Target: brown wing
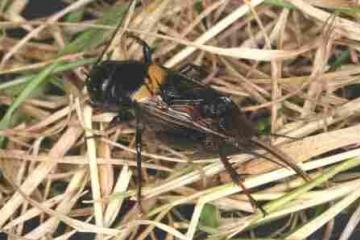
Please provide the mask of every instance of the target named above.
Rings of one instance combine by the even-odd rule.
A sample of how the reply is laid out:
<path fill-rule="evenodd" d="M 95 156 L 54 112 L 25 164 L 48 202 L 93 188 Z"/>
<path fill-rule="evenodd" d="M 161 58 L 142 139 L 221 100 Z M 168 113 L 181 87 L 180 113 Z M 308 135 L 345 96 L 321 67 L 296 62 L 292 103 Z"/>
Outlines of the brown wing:
<path fill-rule="evenodd" d="M 196 103 L 192 103 L 191 101 L 183 101 L 182 104 L 176 104 L 171 107 L 167 106 L 158 96 L 156 99 L 149 99 L 140 103 L 140 106 L 146 122 L 146 119 L 151 124 L 160 124 L 162 128 L 176 128 L 186 130 L 190 129 L 196 132 L 198 132 L 218 138 L 221 142 L 229 144 L 240 150 L 244 150 L 246 147 L 250 148 L 255 146 L 265 150 L 276 158 L 276 160 L 270 158 L 253 152 L 248 149 L 246 152 L 251 152 L 256 156 L 263 157 L 282 166 L 287 166 L 294 170 L 297 174 L 306 180 L 311 178 L 294 163 L 293 159 L 279 149 L 263 142 L 256 137 L 256 136 L 246 139 L 246 143 L 243 138 L 240 143 L 235 136 L 228 135 L 217 128 L 218 124 L 215 119 L 194 119 L 192 110 L 196 108 Z"/>
<path fill-rule="evenodd" d="M 152 99 L 149 99 L 140 103 L 140 106 L 144 115 L 145 120 L 151 124 L 158 121 L 160 125 L 171 127 L 180 128 L 190 129 L 201 132 L 205 134 L 210 134 L 216 136 L 229 142 L 235 141 L 236 140 L 226 135 L 216 129 L 216 122 L 212 119 L 201 119 L 201 121 L 195 120 L 192 115 L 192 110 L 196 107 L 188 103 L 181 105 L 174 105 L 170 107 L 165 104 L 160 98 L 156 98 L 156 100 Z"/>

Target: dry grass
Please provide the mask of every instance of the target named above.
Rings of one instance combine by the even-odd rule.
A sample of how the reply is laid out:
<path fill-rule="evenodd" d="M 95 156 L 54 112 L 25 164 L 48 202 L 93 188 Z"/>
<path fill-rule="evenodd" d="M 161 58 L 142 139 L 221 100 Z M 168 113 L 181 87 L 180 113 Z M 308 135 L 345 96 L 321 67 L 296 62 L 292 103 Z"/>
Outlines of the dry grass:
<path fill-rule="evenodd" d="M 343 0 L 329 1 L 288 0 L 287 2 L 267 0 L 172 1 L 168 0 L 143 1 L 137 6 L 120 1 L 111 8 L 104 3 L 87 0 L 67 1 L 67 7 L 49 17 L 27 21 L 20 14 L 27 1 L 13 0 L 0 3 L 3 29 L 22 28 L 28 32 L 23 38 L 11 38 L 4 32 L 0 41 L 1 61 L 0 103 L 1 107 L 0 138 L 0 180 L 0 227 L 12 239 L 68 239 L 78 232 L 93 232 L 98 239 L 255 239 L 259 237 L 289 239 L 304 239 L 320 229 L 319 239 L 335 239 L 334 226 L 341 231 L 341 240 L 360 234 L 356 228 L 360 219 L 358 203 L 360 196 L 360 175 L 357 167 L 360 163 L 360 112 L 359 89 L 360 11 L 356 1 Z M 145 140 L 143 171 L 145 178 L 143 191 L 146 214 L 142 216 L 134 203 L 135 190 L 134 129 L 121 125 L 106 138 L 84 138 L 103 132 L 112 116 L 108 113 L 93 112 L 86 104 L 87 95 L 84 86 L 83 65 L 91 66 L 122 17 L 122 26 L 118 31 L 108 51 L 113 59 L 141 59 L 140 47 L 123 37 L 125 32 L 136 33 L 155 48 L 154 55 L 157 62 L 168 67 L 176 67 L 188 62 L 203 65 L 209 74 L 205 81 L 221 92 L 229 94 L 251 115 L 268 112 L 270 117 L 263 117 L 261 121 L 263 128 L 295 138 L 272 137 L 271 141 L 295 159 L 312 177 L 313 181 L 305 183 L 292 171 L 246 154 L 239 154 L 231 157 L 239 172 L 249 174 L 244 183 L 252 191 L 254 198 L 262 202 L 269 214 L 265 216 L 253 209 L 241 190 L 231 182 L 218 157 L 193 159 L 190 153 L 178 150 L 173 146 Z M 344 213 L 351 217 L 339 227 L 335 222 L 336 217 Z M 154 229 L 162 229 L 167 238 L 160 238 Z M 94 16 L 97 20 L 83 20 L 84 14 Z M 27 228 L 30 221 L 38 221 L 37 227 Z M 195 208 L 184 212 L 184 205 Z M 155 170 L 157 174 L 150 174 L 146 169 Z M 275 227 L 274 220 L 283 219 Z M 357 86 L 357 93 L 349 95 Z M 246 105 L 244 99 L 253 99 Z"/>

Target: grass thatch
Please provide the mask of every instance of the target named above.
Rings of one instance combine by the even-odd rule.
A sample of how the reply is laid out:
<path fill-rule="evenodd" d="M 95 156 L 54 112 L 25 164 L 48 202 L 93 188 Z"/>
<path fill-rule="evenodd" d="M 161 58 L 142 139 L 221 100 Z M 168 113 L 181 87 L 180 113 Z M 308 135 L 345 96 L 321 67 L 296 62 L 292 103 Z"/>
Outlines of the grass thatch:
<path fill-rule="evenodd" d="M 360 175 L 357 167 L 360 163 L 360 105 L 359 90 L 360 10 L 355 1 L 343 0 L 330 1 L 278 0 L 172 1 L 168 0 L 142 1 L 136 6 L 122 0 L 112 5 L 96 1 L 84 0 L 68 1 L 65 8 L 49 17 L 29 21 L 21 17 L 24 1 L 4 1 L 0 3 L 2 36 L 0 40 L 1 61 L 0 74 L 0 142 L 1 146 L 0 155 L 0 230 L 8 234 L 9 239 L 68 239 L 79 231 L 96 233 L 98 239 L 254 239 L 258 237 L 292 239 L 304 239 L 321 229 L 317 236 L 322 239 L 346 239 L 360 234 L 356 227 L 359 221 Z M 229 94 L 250 115 L 270 115 L 261 118 L 260 131 L 285 135 L 293 138 L 272 137 L 271 141 L 298 162 L 313 178 L 307 184 L 291 170 L 283 169 L 263 159 L 250 160 L 253 156 L 245 154 L 236 155 L 231 158 L 241 173 L 249 174 L 244 183 L 252 192 L 255 199 L 261 201 L 269 214 L 265 216 L 253 209 L 239 187 L 233 184 L 216 156 L 193 160 L 190 150 L 180 150 L 173 146 L 145 139 L 143 171 L 145 176 L 143 196 L 146 215 L 141 215 L 133 202 L 136 190 L 134 167 L 134 129 L 123 124 L 110 133 L 108 138 L 90 138 L 94 134 L 102 134 L 113 114 L 94 112 L 86 103 L 84 66 L 90 67 L 105 46 L 119 21 L 122 25 L 108 49 L 112 59 L 141 59 L 140 47 L 124 37 L 124 33 L 131 32 L 140 36 L 154 47 L 154 57 L 158 63 L 173 68 L 189 62 L 204 66 L 209 74 L 204 81 L 225 94 Z M 8 29 L 21 28 L 27 32 L 22 38 L 10 37 Z M 351 218 L 340 223 L 335 221 L 337 216 L 344 213 Z M 161 229 L 168 237 L 160 238 L 156 229 Z M 29 230 L 29 222 L 38 224 Z M 156 174 L 150 174 L 146 169 L 156 170 Z"/>

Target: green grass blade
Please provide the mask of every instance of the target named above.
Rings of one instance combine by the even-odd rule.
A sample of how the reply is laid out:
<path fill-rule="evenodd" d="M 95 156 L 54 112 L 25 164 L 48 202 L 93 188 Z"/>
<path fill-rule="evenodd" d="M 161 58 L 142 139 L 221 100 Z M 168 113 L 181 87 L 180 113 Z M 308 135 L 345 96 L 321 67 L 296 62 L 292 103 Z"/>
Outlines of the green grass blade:
<path fill-rule="evenodd" d="M 59 73 L 73 69 L 74 69 L 81 66 L 94 63 L 96 60 L 96 58 L 90 58 L 86 59 L 81 59 L 81 60 L 64 63 L 60 65 L 55 67 L 53 73 Z M 19 77 L 10 81 L 3 83 L 0 84 L 0 91 L 3 90 L 23 84 L 33 79 L 36 74 L 30 74 L 30 75 Z"/>
<path fill-rule="evenodd" d="M 46 80 L 47 80 L 49 75 L 52 74 L 56 67 L 58 67 L 60 63 L 57 61 L 53 63 L 53 64 L 46 68 L 38 74 L 33 77 L 26 86 L 21 93 L 17 96 L 13 102 L 9 107 L 0 122 L 0 130 L 4 129 L 10 126 L 11 122 L 11 119 L 14 113 L 19 107 L 31 94 L 34 90 Z M 0 146 L 2 147 L 3 144 L 5 139 L 2 135 L 0 138 Z"/>

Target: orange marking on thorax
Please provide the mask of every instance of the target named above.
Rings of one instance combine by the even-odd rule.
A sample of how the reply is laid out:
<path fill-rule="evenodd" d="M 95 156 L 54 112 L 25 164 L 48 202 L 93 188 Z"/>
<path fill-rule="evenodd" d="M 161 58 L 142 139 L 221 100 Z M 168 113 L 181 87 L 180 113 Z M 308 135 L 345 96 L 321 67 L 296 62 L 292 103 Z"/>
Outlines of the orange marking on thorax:
<path fill-rule="evenodd" d="M 143 100 L 153 96 L 159 93 L 161 85 L 165 82 L 167 75 L 167 74 L 166 70 L 159 66 L 155 64 L 149 64 L 148 69 L 147 76 L 143 85 L 137 91 L 132 94 L 131 99 L 139 102 Z"/>

